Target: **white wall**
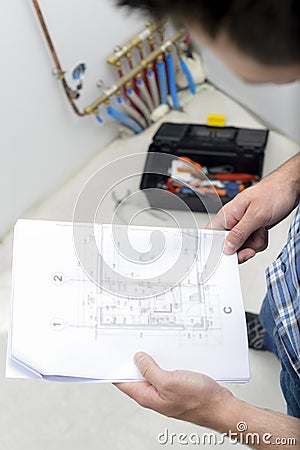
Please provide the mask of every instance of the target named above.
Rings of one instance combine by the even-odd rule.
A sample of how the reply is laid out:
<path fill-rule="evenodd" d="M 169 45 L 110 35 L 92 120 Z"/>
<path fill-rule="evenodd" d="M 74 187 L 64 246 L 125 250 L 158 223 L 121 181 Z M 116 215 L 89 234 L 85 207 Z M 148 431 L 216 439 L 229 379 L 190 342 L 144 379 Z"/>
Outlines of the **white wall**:
<path fill-rule="evenodd" d="M 278 131 L 299 142 L 300 142 L 300 82 L 296 82 L 288 85 L 252 84 L 244 82 L 225 67 L 223 63 L 219 60 L 208 50 L 203 48 L 202 51 L 205 67 L 209 80 L 226 93 L 252 111 L 270 127 Z"/>
<path fill-rule="evenodd" d="M 100 126 L 94 117 L 80 119 L 72 111 L 68 104 L 61 87 L 51 74 L 53 64 L 30 0 L 1 0 L 0 27 L 0 96 L 1 100 L 0 167 L 0 238 L 22 212 L 45 197 L 116 136 L 117 128 L 111 125 Z M 85 104 L 99 96 L 99 90 L 96 86 L 96 81 L 101 77 L 108 83 L 112 81 L 112 69 L 106 66 L 105 59 L 109 55 L 116 44 L 123 44 L 143 28 L 145 20 L 135 15 L 113 8 L 113 0 L 40 0 L 40 5 L 45 15 L 53 39 L 64 69 L 71 71 L 78 62 L 84 61 L 87 65 L 86 89 L 81 104 Z"/>

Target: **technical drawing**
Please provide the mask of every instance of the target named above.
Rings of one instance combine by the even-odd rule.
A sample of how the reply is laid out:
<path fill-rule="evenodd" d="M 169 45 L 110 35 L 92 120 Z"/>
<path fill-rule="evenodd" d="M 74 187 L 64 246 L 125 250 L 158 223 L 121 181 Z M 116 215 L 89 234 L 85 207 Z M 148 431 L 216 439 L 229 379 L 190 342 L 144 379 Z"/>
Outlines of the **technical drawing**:
<path fill-rule="evenodd" d="M 174 285 L 160 277 L 150 280 L 140 278 L 147 270 L 140 263 L 134 264 L 127 261 L 123 262 L 129 280 L 121 282 L 112 278 L 110 272 L 105 271 L 98 260 L 99 256 L 94 252 L 89 255 L 93 263 L 90 267 L 97 270 L 102 283 L 110 288 L 109 292 L 90 280 L 88 276 L 84 273 L 79 263 L 73 274 L 66 274 L 59 272 L 53 272 L 52 277 L 53 283 L 61 290 L 61 279 L 64 286 L 71 285 L 76 293 L 76 309 L 69 318 L 54 317 L 51 322 L 52 329 L 60 331 L 67 327 L 86 328 L 92 329 L 96 340 L 107 334 L 132 334 L 141 339 L 146 336 L 154 336 L 178 335 L 180 344 L 191 343 L 220 344 L 222 337 L 221 314 L 218 289 L 215 285 L 207 283 L 199 284 L 199 275 L 205 268 L 205 257 L 201 238 L 197 242 L 199 250 L 194 261 L 194 249 L 184 249 L 186 257 L 185 262 L 193 261 L 192 268 L 188 267 L 184 278 Z M 102 239 L 105 244 L 104 250 L 109 253 L 109 263 L 113 269 L 118 269 L 121 260 L 120 245 L 116 245 L 112 248 L 108 239 Z M 90 248 L 91 238 L 81 241 L 87 255 Z M 140 292 L 140 297 L 133 297 L 129 295 L 133 288 Z M 148 252 L 150 260 L 154 260 L 155 253 Z M 106 226 L 101 226 L 103 236 L 107 238 L 104 228 Z M 121 293 L 114 296 L 113 291 Z M 165 289 L 160 289 L 163 283 Z M 129 283 L 133 283 L 129 290 Z M 174 252 L 174 247 L 170 250 Z"/>

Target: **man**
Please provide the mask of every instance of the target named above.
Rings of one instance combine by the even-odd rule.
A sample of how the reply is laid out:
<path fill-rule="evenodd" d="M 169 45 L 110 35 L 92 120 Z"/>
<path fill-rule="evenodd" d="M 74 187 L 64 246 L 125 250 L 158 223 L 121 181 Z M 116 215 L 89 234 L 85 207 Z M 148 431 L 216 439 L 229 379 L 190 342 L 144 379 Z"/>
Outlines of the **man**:
<path fill-rule="evenodd" d="M 267 271 L 267 295 L 263 303 L 260 318 L 256 324 L 263 341 L 261 347 L 274 351 L 282 362 L 281 385 L 287 404 L 288 416 L 255 407 L 237 399 L 226 389 L 207 376 L 185 371 L 168 372 L 161 369 L 150 356 L 140 353 L 136 355 L 135 361 L 146 381 L 135 383 L 119 383 L 117 387 L 144 406 L 169 416 L 188 421 L 225 433 L 236 428 L 236 424 L 241 420 L 247 423 L 249 432 L 257 433 L 261 436 L 265 433 L 272 434 L 272 441 L 255 443 L 255 448 L 269 448 L 271 442 L 274 448 L 282 448 L 280 437 L 295 437 L 300 442 L 300 362 L 300 208 L 298 206 L 286 245 L 277 259 Z M 120 4 L 143 8 L 157 17 L 168 15 L 177 21 L 184 23 L 198 41 L 212 49 L 234 72 L 249 82 L 287 83 L 300 79 L 300 0 L 191 0 L 120 0 Z M 256 185 L 242 192 L 223 208 L 210 224 L 211 228 L 231 230 L 226 239 L 225 252 L 229 254 L 237 251 L 239 262 L 244 262 L 268 246 L 268 229 L 282 220 L 294 210 L 300 201 L 300 153 Z M 295 445 L 285 445 L 284 448 L 295 448 Z"/>

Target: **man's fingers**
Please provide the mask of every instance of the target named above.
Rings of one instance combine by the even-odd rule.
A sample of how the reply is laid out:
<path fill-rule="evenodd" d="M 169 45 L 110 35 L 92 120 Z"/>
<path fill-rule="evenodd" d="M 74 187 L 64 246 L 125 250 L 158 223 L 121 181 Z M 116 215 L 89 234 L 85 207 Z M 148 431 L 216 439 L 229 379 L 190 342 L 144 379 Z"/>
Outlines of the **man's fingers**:
<path fill-rule="evenodd" d="M 147 381 L 140 381 L 138 382 L 128 383 L 124 382 L 120 383 L 114 383 L 115 386 L 120 390 L 138 403 L 142 406 L 146 408 L 150 408 L 156 410 L 162 402 L 162 399 L 159 393 L 153 385 Z"/>
<path fill-rule="evenodd" d="M 129 383 L 124 382 L 120 383 L 114 383 L 116 387 L 136 401 L 142 406 L 148 408 L 157 409 L 164 397 L 160 390 L 167 381 L 168 373 L 160 368 L 154 360 L 147 354 L 139 351 L 134 358 L 135 363 L 146 381 L 144 381 Z"/>
<path fill-rule="evenodd" d="M 248 206 L 248 202 L 242 202 L 237 196 L 235 199 L 225 205 L 212 219 L 206 226 L 207 229 L 224 230 L 229 230 L 233 228 L 242 218 L 246 211 Z"/>
<path fill-rule="evenodd" d="M 147 353 L 139 352 L 135 355 L 134 360 L 136 365 L 140 371 L 142 376 L 147 380 L 143 382 L 131 383 L 117 383 L 116 385 L 119 389 L 139 403 L 142 406 L 148 408 L 156 409 L 165 396 L 160 392 L 167 383 L 168 373 L 159 367 L 157 363 Z"/>
<path fill-rule="evenodd" d="M 254 250 L 250 248 L 246 248 L 241 250 L 238 252 L 238 260 L 239 264 L 241 264 L 247 261 L 253 257 L 254 257 L 256 253 L 255 250 Z"/>
<path fill-rule="evenodd" d="M 146 381 L 140 381 L 136 382 L 127 382 L 113 383 L 117 388 L 130 397 L 136 400 L 142 396 L 142 394 L 149 385 L 150 384 Z"/>
<path fill-rule="evenodd" d="M 245 262 L 254 256 L 258 252 L 260 252 L 266 249 L 268 245 L 268 231 L 263 227 L 262 227 L 257 230 L 256 229 L 246 241 L 244 245 L 238 252 L 238 260 L 240 264 Z"/>
<path fill-rule="evenodd" d="M 239 224 L 239 225 L 234 227 L 230 232 L 226 238 L 225 242 L 224 251 L 225 254 L 232 254 L 238 250 L 245 242 L 249 236 L 251 234 L 252 230 L 248 232 L 247 227 L 241 226 L 241 224 Z"/>
<path fill-rule="evenodd" d="M 232 254 L 242 247 L 247 240 L 251 234 L 261 227 L 260 219 L 259 221 L 254 215 L 250 208 L 246 212 L 242 218 L 238 223 L 238 224 L 233 227 L 227 236 L 225 242 L 224 253 L 228 254 Z"/>
<path fill-rule="evenodd" d="M 207 223 L 206 228 L 206 229 L 221 230 L 225 230 L 226 228 L 226 224 L 225 215 L 223 212 L 224 207 L 217 213 L 218 214 L 214 217 Z"/>
<path fill-rule="evenodd" d="M 143 377 L 148 381 L 154 386 L 159 388 L 164 380 L 166 376 L 166 372 L 160 368 L 156 362 L 154 361 L 152 357 L 147 354 L 142 352 L 138 352 L 134 358 L 135 363 L 140 371 Z"/>

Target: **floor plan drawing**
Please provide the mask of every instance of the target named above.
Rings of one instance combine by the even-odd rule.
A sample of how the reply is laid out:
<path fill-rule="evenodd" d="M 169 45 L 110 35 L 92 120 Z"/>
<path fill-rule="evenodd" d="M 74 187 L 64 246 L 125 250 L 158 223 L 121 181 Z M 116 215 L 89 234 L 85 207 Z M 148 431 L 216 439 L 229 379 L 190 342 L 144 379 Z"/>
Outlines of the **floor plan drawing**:
<path fill-rule="evenodd" d="M 192 248 L 180 249 L 178 236 L 172 231 L 172 241 L 168 251 L 178 255 L 180 250 L 184 253 L 181 266 L 185 263 L 187 268 L 181 273 L 183 279 L 170 283 L 160 273 L 153 279 L 147 279 L 148 273 L 154 269 L 141 265 L 140 260 L 153 261 L 162 247 L 157 250 L 150 246 L 150 251 L 144 248 L 130 250 L 128 240 L 124 246 L 118 239 L 113 246 L 109 236 L 112 226 L 102 226 L 101 249 L 89 245 L 94 242 L 92 236 L 81 241 L 83 253 L 90 256 L 90 273 L 84 274 L 81 265 L 77 265 L 77 274 L 69 275 L 57 272 L 52 275 L 53 282 L 59 288 L 63 282 L 76 286 L 77 295 L 76 320 L 72 320 L 53 318 L 52 326 L 58 330 L 68 326 L 90 328 L 94 330 L 96 339 L 103 334 L 116 334 L 131 333 L 143 338 L 145 334 L 161 336 L 174 333 L 179 334 L 182 344 L 193 342 L 209 344 L 219 343 L 222 338 L 220 305 L 217 287 L 208 283 L 199 284 L 199 274 L 205 269 L 204 258 L 203 233 L 196 239 L 193 235 Z M 137 247 L 140 239 L 147 243 L 147 230 L 141 227 L 131 230 L 135 235 Z M 124 269 L 120 278 L 112 276 L 112 270 L 120 270 L 120 265 Z M 104 265 L 100 260 L 99 251 L 108 256 Z M 99 278 L 97 283 L 93 283 L 90 278 L 97 274 Z M 116 234 L 119 239 L 124 233 L 119 234 L 117 229 Z M 130 296 L 133 289 L 137 296 Z"/>

